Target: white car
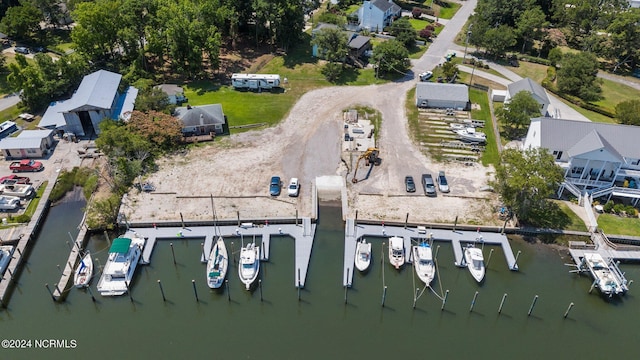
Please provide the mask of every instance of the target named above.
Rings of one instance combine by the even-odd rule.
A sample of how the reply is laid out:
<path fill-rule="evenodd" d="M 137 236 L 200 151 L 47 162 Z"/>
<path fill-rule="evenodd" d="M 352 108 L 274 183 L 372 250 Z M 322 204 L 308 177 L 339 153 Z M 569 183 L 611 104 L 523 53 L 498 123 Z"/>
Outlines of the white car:
<path fill-rule="evenodd" d="M 288 195 L 293 197 L 297 197 L 299 194 L 300 185 L 298 179 L 299 178 L 292 178 L 288 186 Z"/>
<path fill-rule="evenodd" d="M 420 73 L 419 76 L 419 80 L 423 82 L 428 80 L 433 76 L 433 72 L 429 71 L 425 71 L 427 72 Z"/>

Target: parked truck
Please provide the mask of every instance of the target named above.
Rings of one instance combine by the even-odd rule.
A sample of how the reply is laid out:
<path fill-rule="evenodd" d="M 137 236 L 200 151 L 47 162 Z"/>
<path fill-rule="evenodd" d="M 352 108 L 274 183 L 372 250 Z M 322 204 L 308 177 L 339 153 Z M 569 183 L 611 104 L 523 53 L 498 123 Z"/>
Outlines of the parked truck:
<path fill-rule="evenodd" d="M 44 168 L 42 163 L 38 161 L 35 161 L 31 159 L 22 159 L 24 160 L 16 161 L 12 162 L 9 167 L 13 172 L 33 172 L 40 171 Z"/>

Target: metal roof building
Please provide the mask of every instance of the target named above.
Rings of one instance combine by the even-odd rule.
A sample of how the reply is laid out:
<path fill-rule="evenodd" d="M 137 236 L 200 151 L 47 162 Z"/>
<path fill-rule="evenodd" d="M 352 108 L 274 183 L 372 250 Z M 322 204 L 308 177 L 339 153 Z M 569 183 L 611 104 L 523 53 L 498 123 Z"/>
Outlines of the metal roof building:
<path fill-rule="evenodd" d="M 463 84 L 435 83 L 433 82 L 419 82 L 416 87 L 416 107 L 440 108 L 469 109 L 469 91 L 467 85 Z"/>

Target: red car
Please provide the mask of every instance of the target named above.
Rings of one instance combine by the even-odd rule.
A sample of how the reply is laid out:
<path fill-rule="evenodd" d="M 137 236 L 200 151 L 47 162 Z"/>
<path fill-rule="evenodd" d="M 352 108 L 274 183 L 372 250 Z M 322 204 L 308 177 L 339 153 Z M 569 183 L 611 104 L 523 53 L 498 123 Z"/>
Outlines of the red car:
<path fill-rule="evenodd" d="M 9 167 L 13 172 L 34 172 L 43 170 L 44 166 L 41 162 L 30 159 L 22 159 L 24 160 L 12 162 Z"/>

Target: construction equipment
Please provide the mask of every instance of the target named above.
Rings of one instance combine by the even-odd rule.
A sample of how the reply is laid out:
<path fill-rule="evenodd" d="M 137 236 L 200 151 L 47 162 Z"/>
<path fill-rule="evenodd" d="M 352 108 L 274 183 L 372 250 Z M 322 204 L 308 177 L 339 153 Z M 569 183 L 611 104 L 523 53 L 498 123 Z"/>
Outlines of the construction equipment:
<path fill-rule="evenodd" d="M 352 180 L 353 183 L 357 183 L 359 181 L 356 177 L 360 161 L 365 158 L 366 162 L 366 166 L 370 167 L 368 172 L 364 179 L 361 180 L 366 180 L 369 176 L 374 166 L 380 164 L 381 160 L 378 155 L 379 155 L 379 149 L 375 148 L 368 148 L 364 153 L 359 156 L 355 167 L 354 174 Z"/>

